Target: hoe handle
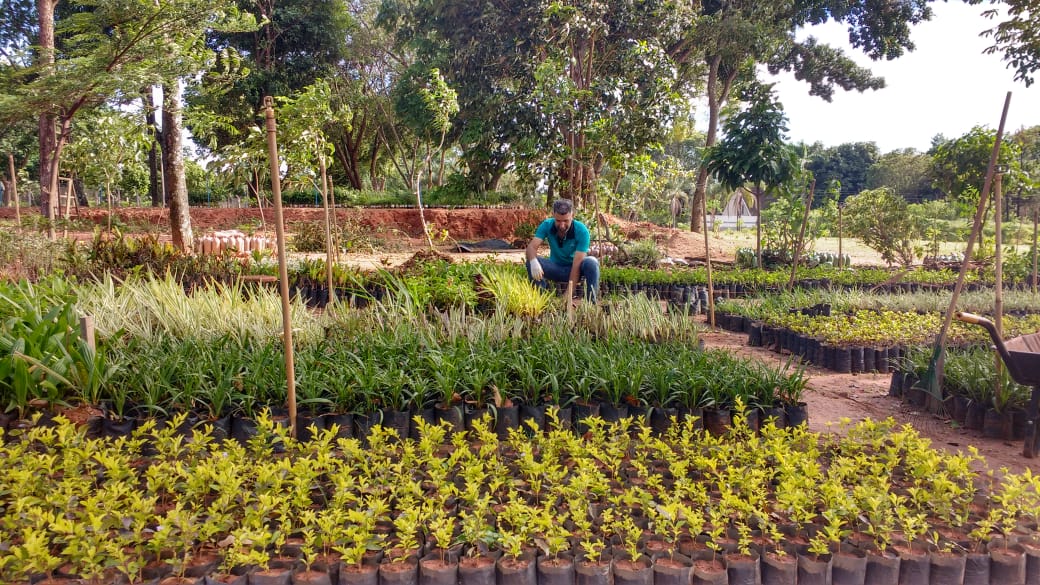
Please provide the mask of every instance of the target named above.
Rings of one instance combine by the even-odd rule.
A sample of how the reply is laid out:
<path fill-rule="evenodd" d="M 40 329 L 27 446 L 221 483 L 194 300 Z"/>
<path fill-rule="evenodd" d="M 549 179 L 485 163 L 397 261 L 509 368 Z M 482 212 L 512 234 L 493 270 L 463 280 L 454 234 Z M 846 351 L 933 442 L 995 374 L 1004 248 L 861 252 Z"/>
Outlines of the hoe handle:
<path fill-rule="evenodd" d="M 960 321 L 971 324 L 981 325 L 990 321 L 983 317 L 971 313 L 961 312 L 956 312 L 955 317 Z"/>

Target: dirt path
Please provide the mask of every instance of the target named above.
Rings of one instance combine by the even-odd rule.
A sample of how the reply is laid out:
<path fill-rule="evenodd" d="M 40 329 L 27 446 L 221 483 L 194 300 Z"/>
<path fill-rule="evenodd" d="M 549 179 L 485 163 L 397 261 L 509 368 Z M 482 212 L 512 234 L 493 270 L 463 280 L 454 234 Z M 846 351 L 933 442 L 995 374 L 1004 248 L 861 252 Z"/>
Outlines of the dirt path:
<path fill-rule="evenodd" d="M 986 461 L 989 468 L 996 470 L 1006 467 L 1013 472 L 1021 472 L 1028 468 L 1035 472 L 1040 471 L 1040 460 L 1021 457 L 1022 443 L 984 438 L 979 432 L 962 429 L 929 413 L 910 408 L 899 399 L 887 396 L 891 374 L 839 374 L 810 365 L 806 368 L 810 379 L 804 398 L 809 408 L 809 425 L 811 430 L 823 433 L 841 431 L 841 419 L 847 418 L 855 422 L 868 418 L 883 420 L 890 417 L 901 424 L 909 423 L 924 436 L 932 440 L 933 447 L 951 452 L 966 451 L 969 446 L 975 446 Z M 762 347 L 748 347 L 746 334 L 717 330 L 701 334 L 708 349 L 725 349 L 739 356 L 758 360 L 772 367 L 783 364 L 790 358 Z"/>

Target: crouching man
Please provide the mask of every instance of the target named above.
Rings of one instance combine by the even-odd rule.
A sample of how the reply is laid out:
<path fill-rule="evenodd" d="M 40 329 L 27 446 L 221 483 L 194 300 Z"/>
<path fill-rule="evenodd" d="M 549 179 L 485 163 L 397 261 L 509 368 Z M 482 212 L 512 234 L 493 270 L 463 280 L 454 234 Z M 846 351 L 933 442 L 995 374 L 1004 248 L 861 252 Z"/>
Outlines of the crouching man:
<path fill-rule="evenodd" d="M 584 296 L 586 301 L 596 303 L 599 280 L 599 263 L 597 259 L 588 255 L 590 247 L 590 233 L 586 225 L 574 219 L 573 202 L 567 199 L 558 199 L 552 206 L 553 216 L 543 221 L 536 230 L 534 236 L 526 249 L 526 263 L 528 275 L 535 284 L 544 288 L 548 286 L 546 280 L 557 282 L 572 282 L 576 287 L 580 279 L 585 279 Z M 549 243 L 550 253 L 548 258 L 538 257 L 537 252 L 543 241 Z"/>

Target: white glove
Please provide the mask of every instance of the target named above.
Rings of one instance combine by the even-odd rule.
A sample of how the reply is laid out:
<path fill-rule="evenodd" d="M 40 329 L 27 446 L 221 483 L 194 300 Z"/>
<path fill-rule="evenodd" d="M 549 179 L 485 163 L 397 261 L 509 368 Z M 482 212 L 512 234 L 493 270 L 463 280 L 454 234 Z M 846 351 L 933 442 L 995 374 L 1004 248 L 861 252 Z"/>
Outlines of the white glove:
<path fill-rule="evenodd" d="M 529 261 L 528 266 L 529 264 L 530 273 L 534 281 L 541 281 L 544 277 L 544 273 L 539 261 L 537 258 L 536 258 Z"/>

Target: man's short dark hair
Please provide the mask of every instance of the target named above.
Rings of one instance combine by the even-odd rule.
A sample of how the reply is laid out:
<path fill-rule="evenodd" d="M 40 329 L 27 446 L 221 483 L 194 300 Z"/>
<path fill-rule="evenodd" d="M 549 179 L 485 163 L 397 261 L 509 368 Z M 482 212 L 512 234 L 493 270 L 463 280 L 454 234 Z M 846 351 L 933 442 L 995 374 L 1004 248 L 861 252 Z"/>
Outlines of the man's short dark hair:
<path fill-rule="evenodd" d="M 553 213 L 559 215 L 565 215 L 573 212 L 573 202 L 569 199 L 559 199 L 553 202 L 552 209 Z"/>

